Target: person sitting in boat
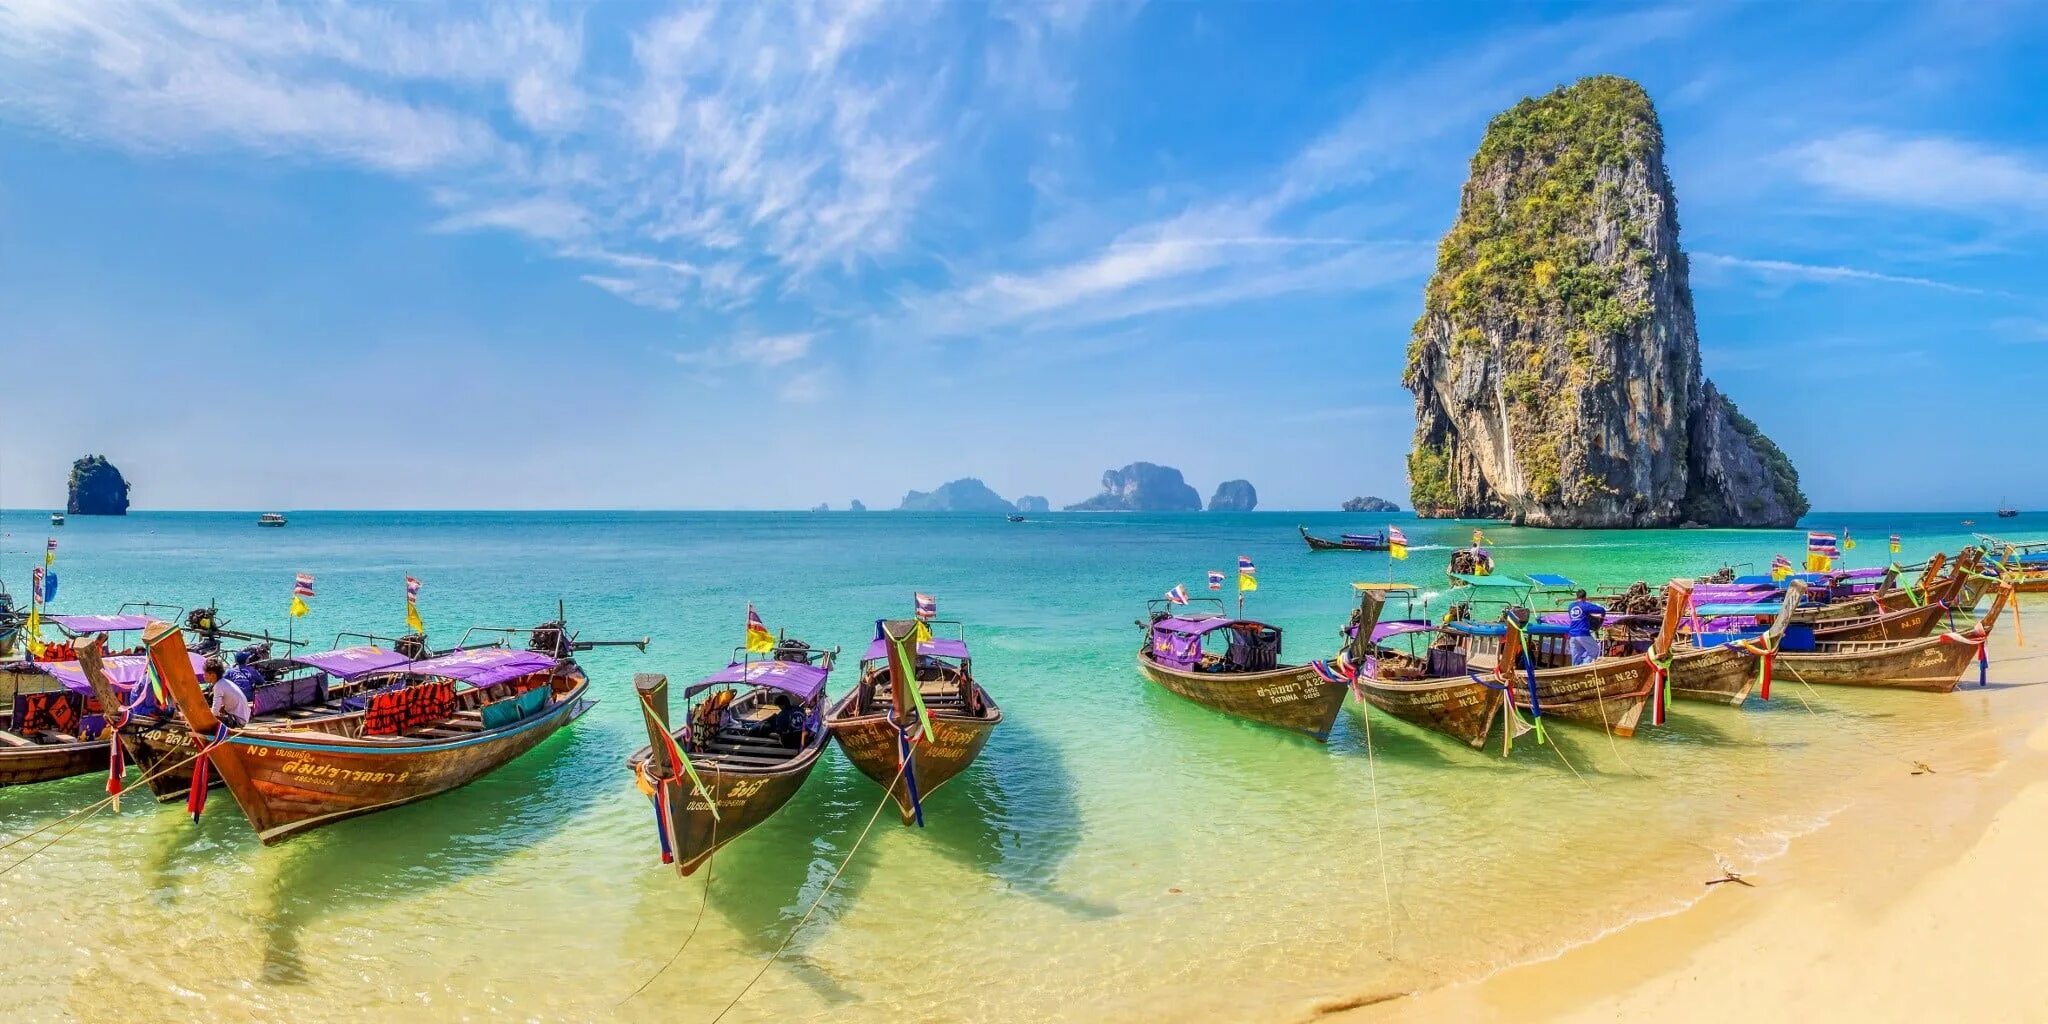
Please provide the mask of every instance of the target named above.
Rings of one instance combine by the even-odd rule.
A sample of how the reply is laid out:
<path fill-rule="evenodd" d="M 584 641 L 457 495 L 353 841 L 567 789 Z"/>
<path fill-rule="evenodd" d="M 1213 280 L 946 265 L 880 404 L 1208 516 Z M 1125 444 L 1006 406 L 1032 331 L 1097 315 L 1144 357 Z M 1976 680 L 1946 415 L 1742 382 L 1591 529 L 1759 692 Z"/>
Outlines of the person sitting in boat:
<path fill-rule="evenodd" d="M 247 724 L 250 716 L 249 696 L 227 677 L 224 665 L 216 658 L 209 658 L 203 665 L 204 682 L 211 688 L 211 709 L 214 715 L 230 727 L 240 727 Z"/>
<path fill-rule="evenodd" d="M 1586 590 L 1578 589 L 1575 593 L 1575 600 L 1567 608 L 1567 634 L 1573 665 L 1582 665 L 1598 660 L 1603 654 L 1599 633 L 1607 610 L 1599 604 L 1589 601 Z"/>
<path fill-rule="evenodd" d="M 247 696 L 253 698 L 257 687 L 268 681 L 254 664 L 255 654 L 250 649 L 237 650 L 233 657 L 235 666 L 227 671 L 225 677 L 232 682 Z"/>

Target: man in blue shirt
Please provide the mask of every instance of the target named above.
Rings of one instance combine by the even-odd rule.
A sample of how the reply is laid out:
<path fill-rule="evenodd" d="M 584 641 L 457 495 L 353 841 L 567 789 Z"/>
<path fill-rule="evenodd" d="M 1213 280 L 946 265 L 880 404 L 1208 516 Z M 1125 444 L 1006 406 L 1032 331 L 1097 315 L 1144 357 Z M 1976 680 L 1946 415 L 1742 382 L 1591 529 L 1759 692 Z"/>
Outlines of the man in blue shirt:
<path fill-rule="evenodd" d="M 1588 600 L 1586 591 L 1580 589 L 1575 592 L 1576 599 L 1567 609 L 1567 633 L 1573 664 L 1577 665 L 1589 663 L 1601 657 L 1603 652 L 1599 637 L 1599 631 L 1607 609 Z"/>

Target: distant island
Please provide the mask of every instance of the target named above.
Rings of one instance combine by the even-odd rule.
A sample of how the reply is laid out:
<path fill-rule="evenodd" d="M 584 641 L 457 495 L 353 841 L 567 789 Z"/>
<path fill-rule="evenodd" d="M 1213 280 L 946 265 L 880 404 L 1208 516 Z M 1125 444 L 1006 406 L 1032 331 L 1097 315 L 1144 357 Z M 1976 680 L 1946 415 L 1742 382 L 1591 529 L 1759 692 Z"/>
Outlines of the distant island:
<path fill-rule="evenodd" d="M 1224 482 L 1218 485 L 1207 506 L 1209 511 L 1231 511 L 1246 512 L 1253 511 L 1258 503 L 1257 491 L 1248 480 L 1237 479 Z"/>
<path fill-rule="evenodd" d="M 864 512 L 868 510 L 862 501 L 858 499 L 852 499 L 849 504 L 848 512 Z"/>
<path fill-rule="evenodd" d="M 1066 507 L 1068 511 L 1200 511 L 1203 507 L 1199 493 L 1185 481 L 1180 470 L 1145 462 L 1136 462 L 1119 469 L 1106 470 L 1102 478 L 1102 493 L 1083 501 Z"/>
<path fill-rule="evenodd" d="M 831 511 L 830 507 L 828 503 L 821 503 L 813 507 L 809 510 L 816 513 L 828 512 Z"/>
<path fill-rule="evenodd" d="M 1643 87 L 1625 78 L 1597 75 L 1518 104 L 1492 119 L 1470 164 L 1457 219 L 1442 241 L 1407 354 L 1403 383 L 1415 396 L 1416 426 L 1408 462 L 1412 504 L 1423 517 L 1506 518 L 1528 525 L 1566 527 L 1793 526 L 1808 507 L 1789 459 L 1702 374 L 1694 304 L 1659 119 Z M 1796 406 L 1779 403 L 1772 411 L 1796 416 Z"/>
<path fill-rule="evenodd" d="M 1052 511 L 1048 499 L 1042 496 L 1034 496 L 1028 495 L 1019 498 L 1015 503 L 1016 511 L 1020 513 L 1026 513 L 1043 514 Z"/>
<path fill-rule="evenodd" d="M 90 455 L 74 461 L 69 477 L 66 514 L 92 516 L 123 516 L 128 511 L 130 486 L 119 470 L 102 455 Z"/>
<path fill-rule="evenodd" d="M 906 494 L 897 510 L 924 512 L 989 512 L 1010 513 L 1016 511 L 1015 506 L 990 489 L 978 478 L 963 478 L 943 484 L 931 492 L 911 491 Z"/>
<path fill-rule="evenodd" d="M 1341 507 L 1344 512 L 1394 513 L 1401 511 L 1398 504 L 1379 497 L 1368 496 L 1366 497 L 1355 497 L 1344 502 Z"/>

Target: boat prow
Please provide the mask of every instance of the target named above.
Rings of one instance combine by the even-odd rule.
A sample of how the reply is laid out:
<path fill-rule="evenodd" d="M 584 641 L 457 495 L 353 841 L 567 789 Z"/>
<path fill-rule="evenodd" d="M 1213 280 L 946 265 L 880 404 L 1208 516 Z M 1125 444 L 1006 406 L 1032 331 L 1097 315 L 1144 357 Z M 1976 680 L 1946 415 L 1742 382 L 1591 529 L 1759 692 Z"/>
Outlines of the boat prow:
<path fill-rule="evenodd" d="M 878 623 L 878 636 L 866 654 L 859 684 L 832 707 L 826 725 L 849 759 L 864 774 L 887 789 L 905 824 L 921 823 L 923 801 L 975 762 L 1002 718 L 1002 710 L 973 677 L 965 642 L 951 639 L 911 640 L 916 623 L 894 620 Z M 910 679 L 918 683 L 915 698 L 897 679 Z"/>

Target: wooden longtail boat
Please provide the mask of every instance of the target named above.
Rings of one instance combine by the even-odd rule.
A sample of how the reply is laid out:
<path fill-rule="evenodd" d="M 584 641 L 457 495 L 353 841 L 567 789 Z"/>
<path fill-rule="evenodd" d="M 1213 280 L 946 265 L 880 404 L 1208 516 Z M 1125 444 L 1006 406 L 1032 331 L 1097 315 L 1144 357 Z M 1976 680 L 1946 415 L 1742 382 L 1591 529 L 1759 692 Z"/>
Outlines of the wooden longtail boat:
<path fill-rule="evenodd" d="M 267 681 L 249 695 L 253 714 L 249 725 L 266 729 L 320 728 L 330 720 L 363 714 L 363 682 L 372 674 L 400 669 L 420 658 L 373 644 L 261 660 L 254 665 Z M 183 718 L 157 704 L 150 694 L 136 691 L 142 680 L 139 657 L 135 673 L 114 673 L 117 693 L 98 693 L 100 703 L 129 708 L 130 714 L 121 734 L 128 758 L 140 769 L 158 802 L 188 800 L 193 771 L 191 759 L 198 746 Z M 199 656 L 193 655 L 195 675 L 201 667 Z M 219 776 L 212 777 L 212 785 L 221 785 Z"/>
<path fill-rule="evenodd" d="M 1985 572 L 1996 577 L 1997 581 L 2010 585 L 2016 593 L 2037 593 L 2048 592 L 2048 541 L 2012 542 L 1981 534 L 1977 535 L 1991 560 Z M 1985 583 L 1980 586 L 1980 591 L 1988 591 L 1994 584 Z"/>
<path fill-rule="evenodd" d="M 1951 609 L 1939 602 L 1858 617 L 1825 620 L 1814 624 L 1813 634 L 1816 641 L 1900 640 L 1925 637 L 1946 620 Z"/>
<path fill-rule="evenodd" d="M 667 678 L 653 673 L 635 676 L 635 688 L 651 743 L 628 758 L 628 766 L 656 805 L 664 860 L 673 862 L 680 875 L 690 875 L 718 850 L 773 815 L 799 791 L 817 763 L 829 736 L 821 721 L 827 681 L 836 651 L 815 651 L 800 642 L 784 639 L 769 658 L 747 660 L 743 650 L 736 661 L 686 688 L 682 728 L 672 728 Z"/>
<path fill-rule="evenodd" d="M 1514 705 L 1529 713 L 1603 727 L 1617 737 L 1631 738 L 1641 723 L 1642 714 L 1657 692 L 1653 664 L 1673 647 L 1681 611 L 1667 603 L 1662 625 L 1647 653 L 1611 654 L 1582 665 L 1572 665 L 1567 636 L 1560 627 L 1529 627 L 1529 610 L 1515 606 L 1505 610 L 1502 623 L 1487 628 L 1463 621 L 1450 624 L 1445 630 L 1457 637 L 1468 664 L 1489 671 L 1505 666 Z"/>
<path fill-rule="evenodd" d="M 1384 642 L 1406 634 L 1434 633 L 1432 624 L 1418 620 L 1382 622 L 1385 597 L 1376 590 L 1360 587 L 1360 603 L 1356 620 L 1350 629 L 1346 651 L 1351 667 L 1358 671 L 1352 685 L 1360 700 L 1391 716 L 1453 737 L 1477 749 L 1483 746 L 1495 721 L 1502 716 L 1505 682 L 1497 680 L 1492 685 L 1444 671 L 1431 673 L 1431 659 L 1399 651 Z"/>
<path fill-rule="evenodd" d="M 365 680 L 365 690 L 374 690 L 363 713 L 327 719 L 306 728 L 247 727 L 229 731 L 216 719 L 192 669 L 181 633 L 161 622 L 144 631 L 151 662 L 181 714 L 206 745 L 201 750 L 266 845 L 327 824 L 425 799 L 465 785 L 528 751 L 587 710 L 588 680 L 561 642 L 550 653 L 494 647 L 465 650 L 417 662 Z"/>
<path fill-rule="evenodd" d="M 1311 551 L 1349 550 L 1354 551 L 1388 551 L 1388 537 L 1385 531 L 1368 534 L 1340 534 L 1340 538 L 1334 541 L 1314 536 L 1308 533 L 1305 526 L 1298 526 L 1298 530 Z"/>
<path fill-rule="evenodd" d="M 7 688 L 7 705 L 0 708 L 0 786 L 23 785 L 86 774 L 108 768 L 108 740 L 101 736 L 106 724 L 98 701 L 92 699 L 88 689 L 75 687 L 55 673 L 56 664 L 16 661 L 0 664 L 0 686 Z"/>
<path fill-rule="evenodd" d="M 1795 615 L 1794 622 L 1819 626 L 1836 620 L 1865 618 L 1890 612 L 1895 612 L 1928 604 L 1949 604 L 1954 601 L 1971 567 L 1967 552 L 1951 565 L 1944 553 L 1938 553 L 1931 558 L 1918 581 L 1909 587 L 1888 589 L 1827 604 L 1802 608 Z M 1944 566 L 1950 566 L 1951 572 L 1945 577 L 1939 575 Z"/>
<path fill-rule="evenodd" d="M 914 641 L 918 623 L 906 619 L 877 622 L 877 635 L 863 656 L 859 683 L 830 709 L 826 725 L 854 766 L 886 789 L 898 805 L 904 824 L 922 824 L 922 802 L 975 761 L 1003 714 L 972 674 L 970 653 L 963 638 L 951 637 Z"/>
<path fill-rule="evenodd" d="M 1917 639 L 1815 643 L 1811 650 L 1783 649 L 1777 656 L 1778 666 L 1798 680 L 1810 684 L 1845 685 L 1950 692 L 1958 686 L 1990 634 L 2012 591 L 2000 586 L 1986 615 L 1969 628 Z"/>
<path fill-rule="evenodd" d="M 1346 684 L 1325 679 L 1311 666 L 1281 664 L 1282 630 L 1266 623 L 1224 616 L 1220 600 L 1201 599 L 1217 605 L 1213 614 L 1174 615 L 1158 601 L 1150 602 L 1143 640 L 1136 656 L 1140 675 L 1166 690 L 1203 706 L 1251 721 L 1303 733 L 1320 742 L 1325 742 L 1346 696 Z M 1222 654 L 1204 650 L 1206 638 L 1223 635 L 1228 643 Z"/>
<path fill-rule="evenodd" d="M 1666 605 L 1689 609 L 1692 631 L 1688 635 L 1689 642 L 1670 649 L 1667 683 L 1671 697 L 1740 706 L 1759 685 L 1763 650 L 1777 651 L 1790 623 L 1790 614 L 1804 598 L 1804 583 L 1796 580 L 1789 583 L 1781 605 L 1776 609 L 1760 608 L 1772 618 L 1770 624 L 1756 637 L 1723 637 L 1721 642 L 1699 645 L 1708 637 L 1702 631 L 1699 608 L 1689 600 L 1694 581 L 1674 579 L 1667 585 Z"/>

